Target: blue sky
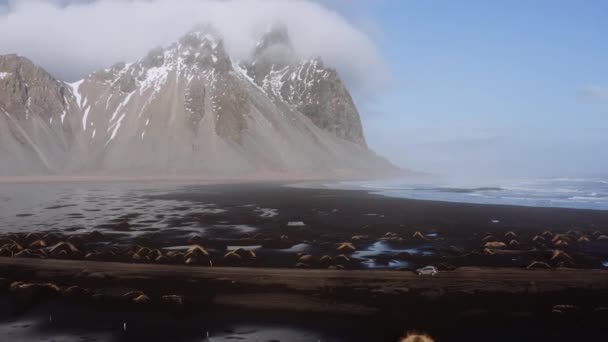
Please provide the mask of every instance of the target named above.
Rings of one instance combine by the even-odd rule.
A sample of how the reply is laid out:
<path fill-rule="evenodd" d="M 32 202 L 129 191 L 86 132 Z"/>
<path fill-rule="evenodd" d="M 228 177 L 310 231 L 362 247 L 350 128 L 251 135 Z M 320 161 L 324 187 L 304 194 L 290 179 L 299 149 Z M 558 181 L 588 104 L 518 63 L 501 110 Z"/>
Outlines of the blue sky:
<path fill-rule="evenodd" d="M 476 177 L 551 176 L 588 176 L 608 174 L 608 1 L 457 1 L 358 1 L 354 7 L 343 1 L 325 3 L 344 14 L 375 36 L 392 73 L 391 86 L 371 103 L 361 103 L 366 131 L 370 146 L 400 165 L 414 169 Z"/>
<path fill-rule="evenodd" d="M 345 18 L 356 28 L 371 37 L 389 75 L 387 82 L 371 83 L 377 91 L 353 92 L 363 118 L 364 128 L 370 147 L 400 166 L 419 171 L 453 175 L 474 179 L 547 176 L 608 177 L 608 29 L 608 0 L 533 0 L 486 1 L 476 0 L 314 0 Z M 323 19 L 339 20 L 318 12 L 305 31 L 321 31 L 323 39 L 329 39 L 331 44 L 321 44 L 323 49 L 334 53 L 338 62 L 353 60 L 353 70 L 370 74 L 379 73 L 378 65 L 364 63 L 376 59 L 369 46 L 348 45 L 345 41 L 355 42 L 360 40 L 340 38 Z M 14 38 L 27 55 L 59 76 L 67 58 L 47 48 L 49 39 L 70 49 L 57 33 L 44 36 L 47 26 L 35 29 L 36 20 L 30 20 L 26 13 L 20 27 L 33 31 L 26 39 Z M 94 40 L 86 39 L 83 43 L 98 42 L 104 54 L 115 43 L 112 37 L 119 36 L 130 44 L 118 47 L 120 52 L 108 52 L 107 60 L 114 62 L 121 51 L 131 49 L 134 56 L 140 56 L 144 49 L 149 49 L 148 32 L 158 26 L 145 28 L 139 39 L 131 39 L 119 29 L 110 39 L 102 34 Z M 89 57 L 94 55 L 76 44 L 68 71 L 79 63 L 86 67 L 106 64 Z M 65 24 L 67 36 L 74 35 L 73 28 L 85 26 Z M 58 3 L 92 2 L 94 0 L 54 0 Z M 155 34 L 164 37 L 171 27 L 163 27 Z M 231 15 L 230 25 L 239 23 Z M 0 14 L 2 7 L 8 0 L 0 0 Z M 118 26 L 115 19 L 106 25 Z M 266 15 L 247 12 L 240 15 Z M 43 15 L 44 20 L 60 23 Z M 358 38 L 351 31 L 349 38 Z M 142 47 L 132 47 L 138 41 Z M 11 0 L 26 3 L 30 0 Z"/>

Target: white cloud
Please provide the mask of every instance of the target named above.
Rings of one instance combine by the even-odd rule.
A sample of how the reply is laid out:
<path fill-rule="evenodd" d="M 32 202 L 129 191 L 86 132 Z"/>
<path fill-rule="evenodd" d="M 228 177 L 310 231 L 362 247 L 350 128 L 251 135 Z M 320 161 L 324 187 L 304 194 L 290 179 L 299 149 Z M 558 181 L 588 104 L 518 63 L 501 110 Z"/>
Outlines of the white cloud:
<path fill-rule="evenodd" d="M 306 56 L 322 56 L 328 65 L 336 68 L 351 87 L 362 92 L 367 92 L 381 88 L 386 84 L 388 72 L 385 64 L 373 40 L 350 23 L 338 13 L 312 1 L 260 0 L 234 0 L 230 1 L 208 0 L 116 0 L 80 1 L 58 6 L 57 1 L 23 0 L 12 0 L 8 13 L 0 14 L 0 54 L 15 53 L 28 57 L 59 78 L 73 80 L 101 67 L 105 67 L 120 61 L 133 61 L 142 57 L 153 47 L 169 44 L 198 24 L 210 23 L 223 35 L 228 52 L 235 58 L 245 58 L 255 43 L 255 37 L 268 28 L 270 24 L 279 20 L 286 24 L 296 51 Z"/>

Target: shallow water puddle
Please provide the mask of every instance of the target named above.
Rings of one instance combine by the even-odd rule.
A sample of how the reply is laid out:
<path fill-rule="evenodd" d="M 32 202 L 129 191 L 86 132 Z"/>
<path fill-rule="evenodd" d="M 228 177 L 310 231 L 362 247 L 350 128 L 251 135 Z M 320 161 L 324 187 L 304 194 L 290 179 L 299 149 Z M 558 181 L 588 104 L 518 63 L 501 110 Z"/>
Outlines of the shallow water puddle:
<path fill-rule="evenodd" d="M 250 233 L 254 232 L 258 230 L 258 228 L 256 227 L 251 226 L 242 224 L 237 224 L 239 225 L 216 225 L 212 228 L 229 229 L 234 230 L 240 233 Z"/>
<path fill-rule="evenodd" d="M 361 263 L 368 268 L 395 268 L 410 267 L 412 264 L 406 261 L 398 260 L 392 258 L 395 254 L 402 253 L 407 253 L 413 255 L 429 256 L 434 254 L 430 251 L 424 249 L 429 246 L 423 246 L 419 248 L 401 248 L 395 247 L 384 241 L 377 241 L 363 250 L 357 250 L 352 255 L 353 258 L 361 259 L 365 260 Z"/>
<path fill-rule="evenodd" d="M 288 248 L 282 249 L 281 249 L 278 251 L 289 253 L 300 253 L 305 252 L 311 250 L 312 246 L 310 244 L 304 243 L 299 243 Z"/>
<path fill-rule="evenodd" d="M 232 341 L 236 340 L 253 341 L 291 341 L 298 342 L 321 341 L 338 341 L 338 339 L 331 339 L 321 332 L 291 327 L 256 326 L 237 326 L 234 332 L 228 333 L 211 334 L 208 339 L 210 341 Z"/>
<path fill-rule="evenodd" d="M 257 250 L 262 248 L 262 245 L 251 245 L 239 246 L 236 245 L 232 246 L 228 246 L 225 248 L 229 251 L 238 250 L 236 249 L 253 250 Z"/>
<path fill-rule="evenodd" d="M 276 216 L 279 215 L 278 210 L 279 209 L 267 208 L 258 207 L 253 211 L 260 214 L 258 215 L 263 218 L 271 218 Z"/>
<path fill-rule="evenodd" d="M 184 251 L 193 246 L 191 245 L 183 245 L 181 246 L 172 246 L 160 248 L 163 250 L 172 251 Z"/>
<path fill-rule="evenodd" d="M 422 246 L 418 248 L 400 248 L 392 246 L 390 243 L 383 241 L 378 241 L 367 247 L 368 248 L 364 250 L 359 250 L 354 253 L 352 257 L 359 257 L 363 258 L 386 254 L 408 253 L 414 255 L 431 256 L 433 252 L 424 249 L 430 246 Z"/>
<path fill-rule="evenodd" d="M 410 262 L 399 260 L 389 260 L 385 262 L 378 260 L 368 259 L 360 263 L 367 268 L 375 269 L 392 268 L 414 268 Z"/>
<path fill-rule="evenodd" d="M 227 209 L 218 207 L 216 203 L 202 203 L 169 199 L 141 198 L 145 195 L 168 193 L 175 188 L 172 184 L 154 184 L 154 188 L 150 189 L 150 183 L 143 183 L 104 183 L 103 189 L 96 183 L 75 183 L 65 186 L 61 184 L 3 184 L 1 188 L 4 194 L 12 194 L 0 209 L 0 231 L 31 231 L 33 227 L 38 227 L 63 229 L 67 226 L 77 226 L 83 229 L 68 233 L 81 233 L 90 230 L 102 230 L 109 233 L 117 229 L 112 226 L 126 220 L 132 226 L 119 232 L 136 236 L 138 228 L 162 228 L 194 226 L 204 217 L 226 213 Z M 137 208 L 137 216 L 133 216 L 133 208 Z"/>

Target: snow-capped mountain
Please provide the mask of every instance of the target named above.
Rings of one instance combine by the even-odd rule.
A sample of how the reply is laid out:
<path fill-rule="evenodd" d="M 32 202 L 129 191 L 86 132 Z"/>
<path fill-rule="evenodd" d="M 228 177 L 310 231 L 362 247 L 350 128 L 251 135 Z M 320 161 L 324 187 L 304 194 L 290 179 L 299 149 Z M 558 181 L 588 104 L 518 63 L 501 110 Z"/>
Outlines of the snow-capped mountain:
<path fill-rule="evenodd" d="M 3 161 L 0 174 L 49 173 L 76 174 L 194 175 L 232 177 L 284 173 L 305 176 L 360 176 L 395 172 L 395 167 L 366 148 L 359 116 L 350 96 L 335 71 L 324 67 L 319 58 L 305 60 L 297 58 L 291 49 L 286 31 L 280 28 L 271 31 L 261 38 L 249 61 L 233 61 L 227 53 L 219 36 L 211 28 L 205 27 L 189 33 L 170 46 L 153 49 L 144 58 L 132 63 L 121 63 L 93 73 L 78 82 L 68 84 L 54 79 L 47 73 L 24 58 L 15 56 L 0 56 L 0 157 Z"/>
<path fill-rule="evenodd" d="M 324 67 L 321 58 L 304 59 L 298 58 L 293 49 L 286 28 L 278 24 L 258 41 L 253 54 L 253 59 L 247 65 L 247 74 L 275 101 L 281 101 L 295 108 L 306 115 L 319 127 L 334 134 L 340 138 L 365 146 L 366 144 L 359 114 L 355 105 L 348 91 L 335 70 Z"/>

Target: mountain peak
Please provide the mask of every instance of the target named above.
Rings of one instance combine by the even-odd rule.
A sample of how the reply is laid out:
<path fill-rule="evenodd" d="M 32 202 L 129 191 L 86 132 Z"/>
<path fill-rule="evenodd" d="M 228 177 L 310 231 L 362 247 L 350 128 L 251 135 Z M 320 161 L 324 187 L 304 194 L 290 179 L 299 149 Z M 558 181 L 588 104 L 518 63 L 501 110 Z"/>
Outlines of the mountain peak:
<path fill-rule="evenodd" d="M 249 76 L 253 78 L 257 84 L 261 84 L 263 77 L 274 71 L 281 70 L 290 65 L 296 62 L 298 58 L 293 49 L 287 28 L 284 24 L 279 22 L 274 24 L 261 36 L 252 53 L 250 64 L 248 71 Z"/>
<path fill-rule="evenodd" d="M 222 45 L 222 39 L 218 32 L 214 28 L 209 25 L 201 25 L 192 30 L 183 36 L 179 39 L 179 43 L 183 46 L 193 48 L 197 48 L 205 46 L 209 46 L 213 49 L 215 49 L 220 45 Z"/>
<path fill-rule="evenodd" d="M 253 51 L 252 58 L 245 67 L 248 76 L 272 98 L 276 101 L 280 101 L 294 107 L 309 118 L 316 125 L 340 138 L 356 144 L 365 148 L 366 144 L 359 114 L 355 105 L 346 87 L 340 79 L 336 70 L 326 67 L 320 57 L 304 58 L 296 53 L 292 47 L 286 27 L 281 24 L 275 24 L 270 30 L 263 35 Z"/>
<path fill-rule="evenodd" d="M 164 48 L 160 47 L 153 49 L 142 59 L 137 63 L 144 68 L 141 72 L 146 73 L 149 69 L 162 69 L 166 71 L 173 70 L 181 73 L 184 72 L 192 77 L 203 72 L 205 70 L 230 71 L 232 65 L 229 55 L 225 50 L 222 38 L 216 30 L 209 26 L 200 26 L 195 29 L 182 36 L 178 41 Z M 155 70 L 154 75 L 159 76 L 158 70 Z"/>
<path fill-rule="evenodd" d="M 283 23 L 277 22 L 270 27 L 260 38 L 257 44 L 256 43 L 255 53 L 261 53 L 269 49 L 279 47 L 291 50 L 292 46 L 287 27 Z"/>
<path fill-rule="evenodd" d="M 0 92 L 0 109 L 4 113 L 12 115 L 13 117 L 27 119 L 34 115 L 38 115 L 48 118 L 56 114 L 59 115 L 63 112 L 65 104 L 64 91 L 63 84 L 54 78 L 43 69 L 39 67 L 27 58 L 14 54 L 0 56 L 0 88 L 9 92 Z"/>

